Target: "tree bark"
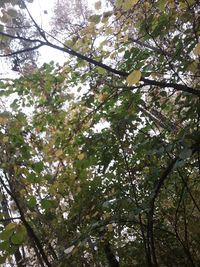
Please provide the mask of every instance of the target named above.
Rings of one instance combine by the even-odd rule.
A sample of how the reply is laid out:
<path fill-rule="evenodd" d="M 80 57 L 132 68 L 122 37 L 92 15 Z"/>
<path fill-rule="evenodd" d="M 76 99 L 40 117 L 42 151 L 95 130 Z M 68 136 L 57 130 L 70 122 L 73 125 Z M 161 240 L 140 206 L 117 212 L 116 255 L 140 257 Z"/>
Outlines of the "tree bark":
<path fill-rule="evenodd" d="M 116 258 L 112 250 L 109 242 L 106 242 L 104 246 L 104 250 L 106 255 L 106 257 L 108 261 L 110 266 L 113 267 L 119 267 L 119 263 Z"/>

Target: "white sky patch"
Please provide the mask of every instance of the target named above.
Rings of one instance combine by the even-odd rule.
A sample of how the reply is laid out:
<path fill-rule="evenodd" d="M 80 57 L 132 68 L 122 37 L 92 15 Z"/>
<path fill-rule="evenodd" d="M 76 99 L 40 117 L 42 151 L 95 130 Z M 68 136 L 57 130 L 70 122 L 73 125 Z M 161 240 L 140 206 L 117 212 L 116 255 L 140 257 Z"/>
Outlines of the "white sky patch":
<path fill-rule="evenodd" d="M 50 32 L 51 26 L 50 27 L 50 22 L 54 14 L 53 10 L 58 0 L 45 0 L 47 1 L 41 0 L 34 0 L 34 2 L 28 5 L 29 10 L 32 16 L 41 28 L 47 32 Z M 57 62 L 62 65 L 66 60 L 68 56 L 67 54 L 63 52 L 56 49 L 45 46 L 40 48 L 38 51 L 39 51 L 41 55 L 39 59 L 39 65 L 40 65 L 45 62 L 48 63 L 53 60 L 57 63 Z M 95 4 L 95 3 L 99 0 L 88 0 L 89 9 L 90 8 L 96 13 L 100 13 L 94 8 Z M 102 1 L 102 9 L 106 9 L 104 1 Z M 62 43 L 58 45 L 62 46 Z M 66 4 L 66 8 L 67 10 L 67 6 Z"/>
<path fill-rule="evenodd" d="M 51 27 L 50 24 L 51 18 L 52 18 L 54 14 L 53 10 L 58 0 L 45 0 L 47 1 L 41 0 L 34 0 L 34 2 L 28 5 L 29 10 L 32 16 L 41 28 L 47 32 L 50 32 Z M 61 51 L 45 46 L 40 48 L 38 51 L 39 51 L 41 55 L 39 59 L 39 65 L 45 62 L 48 63 L 53 60 L 54 61 L 60 63 L 61 65 L 65 62 L 68 55 L 65 53 Z M 89 0 L 88 3 L 89 7 L 94 10 L 94 6 L 96 1 L 98 0 Z M 67 6 L 66 4 L 66 8 L 67 10 Z"/>
<path fill-rule="evenodd" d="M 100 133 L 103 129 L 108 128 L 110 127 L 110 123 L 107 121 L 102 121 L 100 122 L 96 124 L 95 124 L 93 129 L 96 133 Z"/>
<path fill-rule="evenodd" d="M 51 19 L 53 16 L 53 10 L 56 3 L 56 0 L 46 0 L 48 1 L 40 0 L 35 0 L 34 2 L 28 5 L 28 8 L 31 14 L 34 19 L 42 29 L 46 32 L 50 32 L 51 27 L 50 24 Z M 66 60 L 67 54 L 61 51 L 45 46 L 44 46 L 37 50 L 39 51 L 41 55 L 39 59 L 39 65 L 43 64 L 44 62 L 48 63 L 53 60 L 53 61 L 58 62 L 62 65 Z"/>

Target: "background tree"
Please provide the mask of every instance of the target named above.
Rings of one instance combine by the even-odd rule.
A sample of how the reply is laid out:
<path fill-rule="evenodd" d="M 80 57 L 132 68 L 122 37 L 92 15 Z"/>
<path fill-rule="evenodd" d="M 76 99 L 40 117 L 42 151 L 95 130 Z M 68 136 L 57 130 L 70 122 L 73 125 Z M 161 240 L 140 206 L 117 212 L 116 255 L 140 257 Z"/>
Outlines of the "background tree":
<path fill-rule="evenodd" d="M 0 26 L 1 34 L 0 45 L 1 57 L 4 57 L 4 55 L 8 55 L 7 60 L 8 58 L 8 64 L 10 63 L 12 70 L 18 72 L 24 72 L 22 71 L 30 72 L 36 67 L 37 53 L 33 48 L 33 45 L 29 42 L 27 42 L 23 39 L 37 37 L 37 32 L 33 28 L 33 24 L 30 20 L 25 13 L 25 6 L 22 1 L 1 1 L 1 5 L 0 7 L 2 15 L 0 18 L 1 23 Z M 18 39 L 9 37 L 15 35 L 19 37 Z M 15 53 L 18 49 L 21 53 Z M 34 2 L 32 1 L 26 1 L 29 2 Z"/>

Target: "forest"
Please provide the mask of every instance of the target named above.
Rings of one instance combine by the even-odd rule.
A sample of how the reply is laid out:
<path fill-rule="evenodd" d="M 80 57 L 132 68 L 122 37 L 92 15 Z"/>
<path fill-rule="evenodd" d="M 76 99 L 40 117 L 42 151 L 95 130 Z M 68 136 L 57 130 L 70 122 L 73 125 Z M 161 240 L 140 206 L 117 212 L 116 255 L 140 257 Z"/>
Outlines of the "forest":
<path fill-rule="evenodd" d="M 0 255 L 0 266 L 6 267 L 200 267 L 200 6 L 198 0 L 101 0 L 97 1 L 77 0 L 55 0 L 52 13 L 46 10 L 38 10 L 40 19 L 33 14 L 33 5 L 42 0 L 0 0 L 0 57 L 9 74 L 5 74 L 0 69 Z M 44 56 L 50 60 L 42 62 L 41 49 L 52 52 Z M 63 63 L 54 56 L 54 51 L 62 53 Z M 49 27 L 44 27 L 40 22 L 41 16 L 43 21 L 49 21 Z"/>

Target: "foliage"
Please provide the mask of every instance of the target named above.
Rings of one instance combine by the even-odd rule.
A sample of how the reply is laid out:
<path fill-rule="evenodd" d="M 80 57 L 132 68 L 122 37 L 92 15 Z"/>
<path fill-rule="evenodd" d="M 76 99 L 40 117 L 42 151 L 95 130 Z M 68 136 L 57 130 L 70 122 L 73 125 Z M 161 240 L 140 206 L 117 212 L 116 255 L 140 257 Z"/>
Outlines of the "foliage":
<path fill-rule="evenodd" d="M 21 1 L 16 0 L 12 1 L 1 1 L 0 6 L 0 11 L 2 15 L 0 17 L 0 51 L 2 52 L 0 56 L 1 57 L 7 56 L 9 65 L 11 65 L 11 70 L 22 73 L 25 72 L 27 73 L 32 71 L 36 67 L 37 53 L 33 47 L 33 43 L 29 42 L 27 43 L 24 39 L 32 38 L 38 36 L 37 32 L 33 29 L 32 24 L 30 20 L 26 15 L 26 7 L 25 2 Z M 12 38 L 13 35 L 17 35 L 19 37 L 17 42 L 16 38 Z M 34 1 L 32 0 L 27 0 L 26 2 L 31 3 Z M 21 53 L 15 53 L 18 49 Z"/>
<path fill-rule="evenodd" d="M 33 47 L 48 46 L 66 53 L 70 55 L 63 66 L 51 62 L 34 71 L 31 75 L 23 75 L 18 79 L 6 81 L 2 80 L 0 95 L 9 100 L 13 99 L 8 109 L 2 110 L 0 117 L 0 146 L 1 218 L 0 247 L 2 264 L 16 262 L 17 266 L 116 266 L 150 266 L 200 266 L 199 226 L 200 204 L 199 200 L 200 146 L 199 121 L 200 117 L 199 60 L 200 55 L 199 44 L 200 22 L 198 18 L 198 1 L 191 0 L 173 1 L 123 1 L 108 1 L 109 10 L 105 11 L 100 0 L 95 5 L 94 12 L 78 30 L 78 39 L 67 37 L 63 44 L 53 39 L 39 27 L 28 13 L 38 33 L 38 39 L 23 38 L 25 42 L 32 43 Z M 13 33 L 8 37 L 17 42 L 22 38 Z"/>

